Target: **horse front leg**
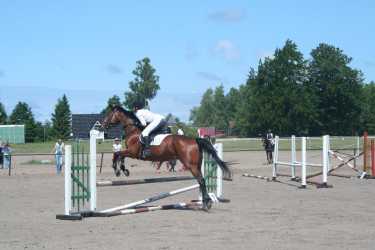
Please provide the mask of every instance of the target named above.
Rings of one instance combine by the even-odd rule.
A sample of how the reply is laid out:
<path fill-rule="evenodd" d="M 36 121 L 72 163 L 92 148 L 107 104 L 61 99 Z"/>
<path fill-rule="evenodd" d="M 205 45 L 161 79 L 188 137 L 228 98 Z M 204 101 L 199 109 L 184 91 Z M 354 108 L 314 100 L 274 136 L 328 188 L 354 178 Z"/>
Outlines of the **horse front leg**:
<path fill-rule="evenodd" d="M 122 151 L 116 152 L 114 154 L 112 168 L 113 166 L 114 171 L 116 176 L 119 177 L 121 173 L 117 166 L 120 162 L 120 168 L 123 172 L 125 176 L 129 176 L 130 172 L 126 169 L 125 164 L 125 157 L 130 157 L 130 155 L 128 151 L 126 150 Z"/>

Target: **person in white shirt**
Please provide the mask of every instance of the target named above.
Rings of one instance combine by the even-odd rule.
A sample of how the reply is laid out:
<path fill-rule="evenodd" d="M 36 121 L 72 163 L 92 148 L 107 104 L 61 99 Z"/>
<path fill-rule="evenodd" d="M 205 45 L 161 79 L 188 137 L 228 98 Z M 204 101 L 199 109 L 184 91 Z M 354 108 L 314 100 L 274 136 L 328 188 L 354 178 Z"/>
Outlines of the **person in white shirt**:
<path fill-rule="evenodd" d="M 274 145 L 274 136 L 270 129 L 268 129 L 268 131 L 266 135 L 266 139 L 270 141 L 272 146 Z"/>
<path fill-rule="evenodd" d="M 177 134 L 180 135 L 184 135 L 184 133 L 182 129 L 180 127 L 177 131 Z"/>
<path fill-rule="evenodd" d="M 122 150 L 122 146 L 120 142 L 121 142 L 119 138 L 115 138 L 113 146 L 113 153 L 114 153 L 118 152 Z"/>
<path fill-rule="evenodd" d="M 166 125 L 165 117 L 159 114 L 154 113 L 144 108 L 144 102 L 135 102 L 133 107 L 133 111 L 144 128 L 141 134 L 140 142 L 142 143 L 143 147 L 142 153 L 141 154 L 141 158 L 145 158 L 151 155 L 150 144 L 151 143 L 149 135 L 155 130 L 162 127 Z"/>
<path fill-rule="evenodd" d="M 57 139 L 59 140 L 56 142 L 53 150 L 55 154 L 56 171 L 58 175 L 59 173 L 60 175 L 62 168 L 63 160 L 63 156 L 64 144 L 61 139 Z"/>

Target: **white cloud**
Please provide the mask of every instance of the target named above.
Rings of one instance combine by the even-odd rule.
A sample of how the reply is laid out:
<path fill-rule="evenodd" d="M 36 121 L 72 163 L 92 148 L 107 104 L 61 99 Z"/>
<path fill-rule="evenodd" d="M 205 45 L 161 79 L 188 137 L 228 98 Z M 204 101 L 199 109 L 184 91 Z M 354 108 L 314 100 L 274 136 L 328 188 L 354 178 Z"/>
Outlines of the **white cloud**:
<path fill-rule="evenodd" d="M 236 60 L 240 58 L 240 54 L 239 50 L 235 45 L 234 43 L 229 40 L 219 40 L 216 44 L 213 51 L 214 51 L 214 53 L 223 57 L 227 60 L 230 61 Z"/>
<path fill-rule="evenodd" d="M 223 22 L 238 22 L 244 19 L 246 15 L 245 10 L 241 9 L 224 9 L 226 10 L 221 10 L 213 12 L 208 15 L 209 19 L 216 21 Z"/>

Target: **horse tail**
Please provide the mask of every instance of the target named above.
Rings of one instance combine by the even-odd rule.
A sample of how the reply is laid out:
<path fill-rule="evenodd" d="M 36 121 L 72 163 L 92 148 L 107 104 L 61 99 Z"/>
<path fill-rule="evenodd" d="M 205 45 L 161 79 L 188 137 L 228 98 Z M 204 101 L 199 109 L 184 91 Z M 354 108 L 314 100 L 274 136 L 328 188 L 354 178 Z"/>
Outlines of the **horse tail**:
<path fill-rule="evenodd" d="M 204 151 L 211 155 L 213 158 L 217 163 L 223 172 L 223 178 L 226 179 L 230 179 L 232 178 L 232 174 L 226 163 L 227 162 L 222 161 L 218 155 L 216 150 L 211 143 L 211 142 L 206 139 L 200 138 L 196 138 L 197 145 L 198 145 L 201 156 L 201 159 L 203 159 L 203 155 L 202 152 Z"/>

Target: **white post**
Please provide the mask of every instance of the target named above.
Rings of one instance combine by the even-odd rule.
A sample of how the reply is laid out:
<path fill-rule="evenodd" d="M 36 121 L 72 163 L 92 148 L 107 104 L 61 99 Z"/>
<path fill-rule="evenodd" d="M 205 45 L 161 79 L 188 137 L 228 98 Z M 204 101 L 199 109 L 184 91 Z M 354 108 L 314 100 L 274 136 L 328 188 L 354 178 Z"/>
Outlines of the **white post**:
<path fill-rule="evenodd" d="M 72 190 L 71 175 L 71 170 L 72 154 L 72 150 L 71 145 L 66 145 L 65 148 L 65 157 L 64 161 L 65 161 L 64 171 L 65 177 L 64 175 L 65 185 L 65 215 L 70 215 L 70 212 L 72 207 L 71 194 Z"/>
<path fill-rule="evenodd" d="M 292 148 L 291 157 L 292 161 L 291 170 L 292 179 L 295 179 L 295 175 L 296 159 L 296 146 L 295 135 L 292 135 L 291 140 L 291 150 Z"/>
<path fill-rule="evenodd" d="M 324 137 L 323 135 L 323 153 L 322 151 L 323 157 L 323 169 L 322 174 L 323 172 L 322 179 L 322 183 L 323 185 L 327 185 L 328 166 L 329 162 L 329 150 L 328 152 L 329 144 L 329 135 L 325 135 Z"/>
<path fill-rule="evenodd" d="M 218 166 L 217 165 L 216 172 L 217 179 L 216 184 L 216 195 L 218 198 L 222 197 L 223 193 L 222 191 L 223 189 L 222 182 L 223 184 L 222 177 L 223 179 L 223 174 L 222 169 Z M 215 148 L 217 151 L 218 155 L 221 160 L 223 160 L 223 144 L 221 143 L 217 143 L 216 145 L 215 143 Z"/>
<path fill-rule="evenodd" d="M 279 136 L 275 136 L 275 145 L 274 150 L 273 161 L 272 178 L 274 180 L 276 180 L 277 176 L 277 165 L 279 149 Z"/>
<path fill-rule="evenodd" d="M 92 130 L 90 132 L 90 176 L 89 182 L 90 188 L 90 195 L 91 193 L 90 202 L 90 210 L 95 212 L 96 208 L 96 142 L 97 136 L 96 131 Z"/>
<path fill-rule="evenodd" d="M 302 159 L 301 180 L 301 188 L 306 188 L 306 137 L 302 137 L 302 157 L 301 161 Z"/>

